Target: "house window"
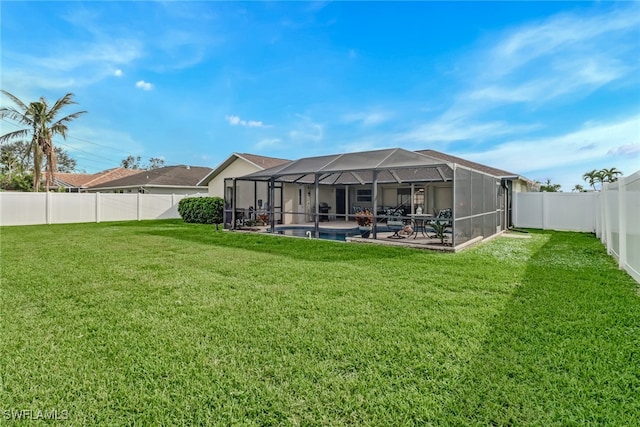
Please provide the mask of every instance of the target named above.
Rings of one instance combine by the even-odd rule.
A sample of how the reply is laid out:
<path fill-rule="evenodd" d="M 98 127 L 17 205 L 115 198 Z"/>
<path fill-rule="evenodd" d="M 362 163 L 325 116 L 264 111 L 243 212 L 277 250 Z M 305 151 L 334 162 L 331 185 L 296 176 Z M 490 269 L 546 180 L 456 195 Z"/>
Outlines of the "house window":
<path fill-rule="evenodd" d="M 372 200 L 372 190 L 370 189 L 357 189 L 356 192 L 356 201 L 359 202 L 371 202 Z"/>
<path fill-rule="evenodd" d="M 406 207 L 410 206 L 411 194 L 411 189 L 409 188 L 398 188 L 397 191 L 397 206 L 402 206 Z"/>
<path fill-rule="evenodd" d="M 417 206 L 424 206 L 425 196 L 425 191 L 423 188 L 419 188 L 414 194 L 414 204 Z"/>

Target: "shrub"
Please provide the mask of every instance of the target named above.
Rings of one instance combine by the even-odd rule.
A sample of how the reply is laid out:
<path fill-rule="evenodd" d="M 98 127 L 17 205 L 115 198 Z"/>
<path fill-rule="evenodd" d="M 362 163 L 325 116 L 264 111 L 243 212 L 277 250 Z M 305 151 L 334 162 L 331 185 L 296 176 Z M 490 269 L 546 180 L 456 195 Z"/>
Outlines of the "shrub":
<path fill-rule="evenodd" d="M 188 197 L 179 201 L 178 207 L 178 211 L 183 220 L 188 223 L 216 224 L 216 229 L 218 228 L 218 224 L 222 223 L 223 219 L 224 200 L 219 197 Z"/>

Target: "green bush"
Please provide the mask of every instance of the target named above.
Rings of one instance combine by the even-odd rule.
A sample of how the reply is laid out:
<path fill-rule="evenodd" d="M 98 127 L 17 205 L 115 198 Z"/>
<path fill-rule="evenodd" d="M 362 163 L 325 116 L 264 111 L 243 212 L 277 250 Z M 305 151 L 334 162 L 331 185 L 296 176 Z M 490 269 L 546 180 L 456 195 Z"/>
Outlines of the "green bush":
<path fill-rule="evenodd" d="M 223 219 L 224 200 L 219 197 L 188 197 L 179 201 L 178 207 L 178 211 L 183 220 L 188 223 L 216 224 L 216 229 L 218 224 L 222 223 Z"/>

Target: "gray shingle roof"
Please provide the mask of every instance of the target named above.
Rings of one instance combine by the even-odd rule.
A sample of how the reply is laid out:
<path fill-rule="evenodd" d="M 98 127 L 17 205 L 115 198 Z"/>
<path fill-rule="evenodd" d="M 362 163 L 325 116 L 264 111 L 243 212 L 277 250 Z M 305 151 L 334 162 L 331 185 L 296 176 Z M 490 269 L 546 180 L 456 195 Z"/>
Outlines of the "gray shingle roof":
<path fill-rule="evenodd" d="M 126 169 L 121 167 L 116 168 L 108 169 L 94 174 L 78 173 L 68 173 L 58 172 L 54 173 L 54 179 L 56 184 L 70 187 L 83 188 L 100 184 L 104 182 L 121 178 L 141 172 L 137 170 Z"/>
<path fill-rule="evenodd" d="M 489 166 L 474 162 L 455 156 L 430 149 L 418 150 L 415 152 L 422 154 L 450 163 L 454 163 L 496 176 L 500 177 L 513 176 L 517 176 L 518 174 L 495 168 Z"/>
<path fill-rule="evenodd" d="M 196 186 L 205 176 L 211 172 L 212 168 L 193 166 L 179 165 L 177 166 L 170 166 L 149 170 L 145 170 L 130 176 L 105 182 L 89 187 L 92 189 L 118 187 L 141 186 L 149 185 L 160 186 Z"/>

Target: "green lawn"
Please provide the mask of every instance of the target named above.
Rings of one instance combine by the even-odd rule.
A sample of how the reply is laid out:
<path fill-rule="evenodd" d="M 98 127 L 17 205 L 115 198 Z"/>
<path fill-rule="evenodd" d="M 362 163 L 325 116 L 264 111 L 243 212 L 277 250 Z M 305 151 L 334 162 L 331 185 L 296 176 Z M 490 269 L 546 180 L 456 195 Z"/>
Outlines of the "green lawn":
<path fill-rule="evenodd" d="M 479 425 L 596 425 L 631 426 L 640 424 L 640 296 L 636 282 L 618 268 L 594 236 L 576 233 L 530 232 L 531 239 L 498 238 L 455 255 L 399 248 L 215 231 L 214 227 L 166 221 L 12 227 L 0 228 L 1 249 L 0 424 L 21 410 L 34 419 L 56 410 L 72 425 L 431 425 L 454 426 Z"/>

